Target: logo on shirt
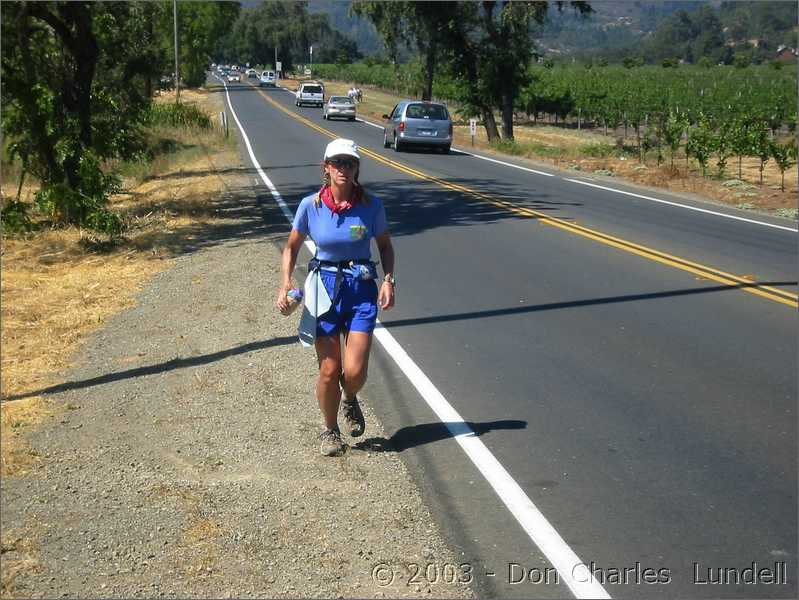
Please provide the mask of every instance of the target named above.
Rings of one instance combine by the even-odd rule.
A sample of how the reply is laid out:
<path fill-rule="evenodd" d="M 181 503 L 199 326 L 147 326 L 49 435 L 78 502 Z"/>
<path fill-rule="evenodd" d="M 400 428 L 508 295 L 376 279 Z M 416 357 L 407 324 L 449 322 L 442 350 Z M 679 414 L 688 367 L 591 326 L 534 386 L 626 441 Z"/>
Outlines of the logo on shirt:
<path fill-rule="evenodd" d="M 350 225 L 350 240 L 359 240 L 363 239 L 366 235 L 367 227 L 363 225 Z"/>

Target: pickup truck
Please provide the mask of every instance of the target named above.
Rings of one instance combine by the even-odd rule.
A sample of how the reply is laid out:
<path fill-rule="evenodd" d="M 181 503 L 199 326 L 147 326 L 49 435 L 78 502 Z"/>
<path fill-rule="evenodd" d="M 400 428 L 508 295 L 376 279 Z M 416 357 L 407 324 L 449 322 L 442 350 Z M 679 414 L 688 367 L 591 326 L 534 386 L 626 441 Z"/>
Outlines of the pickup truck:
<path fill-rule="evenodd" d="M 295 105 L 299 107 L 306 104 L 322 107 L 324 104 L 324 86 L 318 82 L 305 82 L 300 84 L 300 86 L 296 92 L 296 96 Z"/>

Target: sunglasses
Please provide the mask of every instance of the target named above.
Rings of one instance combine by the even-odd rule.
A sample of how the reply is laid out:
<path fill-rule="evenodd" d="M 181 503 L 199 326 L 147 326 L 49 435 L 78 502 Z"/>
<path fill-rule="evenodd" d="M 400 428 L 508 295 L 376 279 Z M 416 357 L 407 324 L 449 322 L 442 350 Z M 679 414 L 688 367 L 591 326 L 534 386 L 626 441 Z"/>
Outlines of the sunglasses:
<path fill-rule="evenodd" d="M 340 170 L 345 169 L 351 170 L 356 168 L 358 164 L 358 160 L 344 158 L 346 159 L 330 159 L 326 162 L 329 164 Z"/>

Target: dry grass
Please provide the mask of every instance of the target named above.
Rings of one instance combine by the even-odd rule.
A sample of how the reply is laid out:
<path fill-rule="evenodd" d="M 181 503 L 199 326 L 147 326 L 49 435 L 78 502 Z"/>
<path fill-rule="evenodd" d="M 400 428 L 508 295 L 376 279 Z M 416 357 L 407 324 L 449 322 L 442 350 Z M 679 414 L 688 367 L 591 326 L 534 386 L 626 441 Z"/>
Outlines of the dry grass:
<path fill-rule="evenodd" d="M 15 578 L 22 573 L 28 573 L 41 571 L 41 566 L 36 557 L 35 545 L 29 536 L 17 530 L 12 529 L 3 531 L 0 553 L 4 557 L 0 561 L 0 598 L 6 598 L 19 597 L 14 585 Z"/>
<path fill-rule="evenodd" d="M 22 431 L 61 409 L 50 405 L 35 393 L 55 383 L 56 374 L 69 366 L 71 359 L 86 337 L 113 315 L 133 304 L 138 291 L 153 275 L 169 266 L 171 258 L 201 235 L 204 227 L 216 218 L 213 203 L 227 187 L 218 170 L 239 167 L 237 150 L 215 131 L 201 133 L 172 131 L 182 150 L 153 162 L 149 167 L 125 179 L 125 192 L 111 200 L 111 207 L 122 215 L 128 227 L 123 242 L 106 249 L 88 232 L 75 227 L 45 230 L 25 237 L 3 239 L 2 251 L 2 281 L 0 315 L 2 322 L 2 350 L 0 380 L 3 402 L 0 406 L 2 475 L 21 474 L 36 464 L 37 457 L 25 444 Z M 212 115 L 221 109 L 220 95 L 186 90 L 182 91 L 182 102 L 194 102 Z M 17 194 L 13 177 L 6 177 L 3 182 Z M 170 101 L 169 95 L 163 95 L 159 101 Z"/>
<path fill-rule="evenodd" d="M 15 475 L 21 475 L 36 467 L 39 461 L 39 456 L 27 442 L 22 434 L 26 427 L 40 422 L 44 419 L 56 413 L 57 409 L 51 406 L 45 401 L 38 397 L 33 397 L 2 405 L 0 413 L 0 477 Z"/>

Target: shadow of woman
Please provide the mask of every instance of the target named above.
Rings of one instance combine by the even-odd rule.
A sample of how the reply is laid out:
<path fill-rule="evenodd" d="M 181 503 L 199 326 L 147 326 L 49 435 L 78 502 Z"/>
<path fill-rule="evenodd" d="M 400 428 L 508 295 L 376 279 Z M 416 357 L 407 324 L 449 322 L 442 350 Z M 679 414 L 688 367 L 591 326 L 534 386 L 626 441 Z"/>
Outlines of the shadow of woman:
<path fill-rule="evenodd" d="M 378 437 L 367 438 L 353 445 L 352 449 L 373 452 L 401 452 L 410 448 L 458 436 L 479 436 L 492 430 L 511 429 L 524 429 L 527 425 L 527 421 L 517 420 L 498 420 L 480 423 L 468 422 L 425 423 L 401 428 L 394 433 L 390 438 Z"/>

